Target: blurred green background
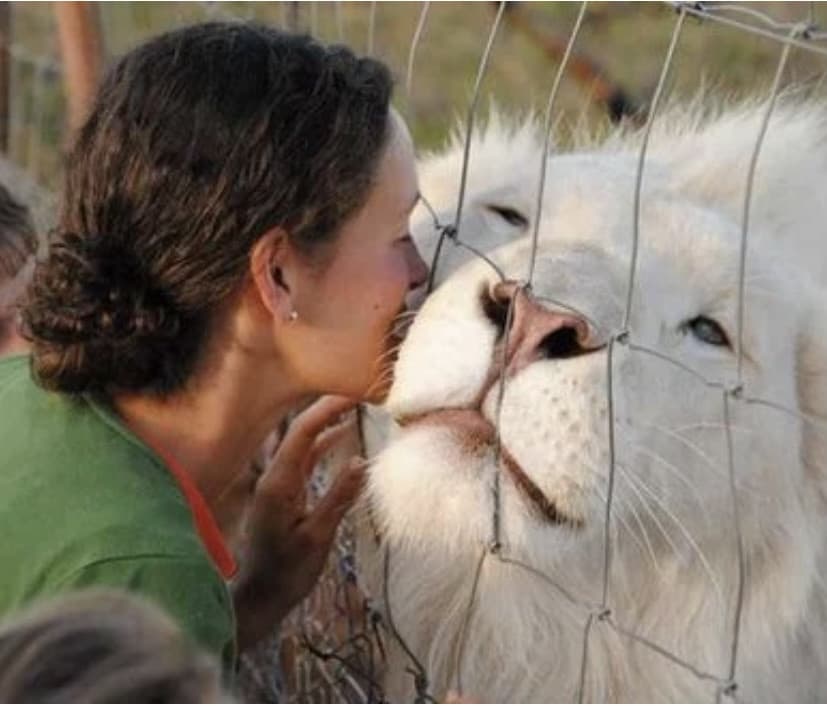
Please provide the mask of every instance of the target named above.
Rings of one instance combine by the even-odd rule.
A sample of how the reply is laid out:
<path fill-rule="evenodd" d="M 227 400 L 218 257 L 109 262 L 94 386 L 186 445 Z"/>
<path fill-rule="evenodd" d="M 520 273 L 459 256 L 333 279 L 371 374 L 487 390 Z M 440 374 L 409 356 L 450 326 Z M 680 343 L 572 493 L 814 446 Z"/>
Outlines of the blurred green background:
<path fill-rule="evenodd" d="M 406 72 L 411 42 L 425 3 L 415 2 L 167 2 L 109 2 L 97 6 L 108 59 L 115 57 L 150 35 L 185 24 L 210 19 L 230 18 L 297 27 L 330 42 L 345 42 L 359 52 L 368 52 L 373 25 L 373 53 L 388 62 L 398 79 L 396 102 L 408 119 L 421 150 L 440 144 L 450 127 L 467 111 L 478 64 L 498 5 L 487 2 L 430 2 L 416 55 L 410 96 L 405 94 Z M 563 137 L 578 125 L 598 128 L 607 123 L 607 109 L 597 98 L 604 82 L 624 92 L 636 105 L 646 106 L 655 88 L 677 13 L 666 3 L 590 2 L 576 47 L 580 58 L 594 65 L 596 75 L 578 79 L 569 71 L 562 86 L 556 114 Z M 9 158 L 39 182 L 54 188 L 60 181 L 61 152 L 65 143 L 63 93 L 53 3 L 12 3 L 12 93 Z M 543 42 L 564 46 L 581 3 L 514 3 L 510 7 L 497 35 L 479 106 L 484 114 L 492 98 L 499 104 L 516 111 L 543 110 L 560 58 L 544 51 Z M 738 95 L 767 92 L 781 51 L 780 42 L 716 23 L 688 18 L 676 55 L 670 89 L 673 94 L 692 95 L 704 84 L 712 90 Z M 756 9 L 782 23 L 810 20 L 827 23 L 825 3 L 771 2 L 738 4 L 741 14 L 729 14 L 759 27 L 764 23 L 742 11 Z M 802 49 L 792 50 L 784 82 L 804 83 L 813 90 L 822 91 L 827 57 Z M 517 26 L 516 16 L 535 33 L 533 38 Z M 730 5 L 706 3 L 712 10 L 724 12 Z"/>

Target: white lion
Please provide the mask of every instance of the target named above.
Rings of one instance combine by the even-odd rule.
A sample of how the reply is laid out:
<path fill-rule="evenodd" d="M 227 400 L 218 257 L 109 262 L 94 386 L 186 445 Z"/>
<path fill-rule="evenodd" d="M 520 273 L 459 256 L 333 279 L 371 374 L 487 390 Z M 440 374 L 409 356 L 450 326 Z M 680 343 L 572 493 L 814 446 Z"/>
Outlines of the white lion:
<path fill-rule="evenodd" d="M 608 341 L 623 328 L 633 231 L 633 203 L 641 135 L 612 137 L 602 145 L 549 157 L 532 290 L 526 291 L 541 147 L 530 123 L 515 131 L 495 119 L 473 143 L 460 238 L 486 252 L 508 281 L 502 284 L 492 266 L 465 249 L 446 242 L 435 291 L 418 314 L 400 354 L 386 409 L 395 420 L 390 441 L 371 469 L 360 551 L 364 580 L 429 679 L 428 690 L 438 698 L 458 683 L 476 698 L 494 701 L 572 701 L 580 694 L 585 701 L 712 701 L 729 677 L 738 602 L 738 551 L 722 390 L 737 382 L 738 264 L 747 173 L 766 107 L 755 104 L 704 117 L 698 108 L 664 113 L 652 135 L 642 181 L 639 258 L 627 338 L 613 346 L 615 469 L 610 531 L 609 614 L 598 615 L 603 593 L 605 511 L 610 478 Z M 750 701 L 806 701 L 827 699 L 827 555 L 827 432 L 821 422 L 827 409 L 827 272 L 827 113 L 822 105 L 800 103 L 777 106 L 757 162 L 749 227 L 743 322 L 743 394 L 727 400 L 745 573 L 735 667 L 736 698 Z M 454 218 L 462 150 L 458 144 L 422 164 L 421 189 L 445 224 Z M 412 660 L 398 644 L 390 654 L 389 696 L 398 699 L 413 696 Z M 414 233 L 427 254 L 432 254 L 437 237 L 426 216 Z M 498 515 L 502 549 L 481 562 Z M 501 510 L 495 514 L 493 484 L 499 475 Z M 585 627 L 593 619 L 582 671 Z M 792 414 L 744 398 L 772 401 Z M 498 406 L 503 360 L 505 386 Z"/>

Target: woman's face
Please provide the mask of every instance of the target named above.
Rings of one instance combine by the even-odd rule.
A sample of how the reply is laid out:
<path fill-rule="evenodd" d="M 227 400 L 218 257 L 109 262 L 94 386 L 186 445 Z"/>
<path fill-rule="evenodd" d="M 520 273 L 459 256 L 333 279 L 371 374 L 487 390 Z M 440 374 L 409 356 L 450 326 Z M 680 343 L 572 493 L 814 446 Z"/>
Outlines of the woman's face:
<path fill-rule="evenodd" d="M 426 282 L 428 271 L 409 234 L 409 216 L 419 196 L 413 147 L 405 124 L 396 113 L 392 113 L 389 141 L 379 163 L 374 185 L 364 206 L 344 224 L 339 233 L 329 261 L 322 270 L 310 268 L 300 276 L 300 285 L 292 290 L 292 303 L 298 318 L 289 324 L 294 345 L 291 366 L 311 391 L 329 392 L 372 401 L 383 400 L 390 386 L 393 362 L 401 339 L 400 331 L 408 317 L 404 316 L 406 294 Z"/>

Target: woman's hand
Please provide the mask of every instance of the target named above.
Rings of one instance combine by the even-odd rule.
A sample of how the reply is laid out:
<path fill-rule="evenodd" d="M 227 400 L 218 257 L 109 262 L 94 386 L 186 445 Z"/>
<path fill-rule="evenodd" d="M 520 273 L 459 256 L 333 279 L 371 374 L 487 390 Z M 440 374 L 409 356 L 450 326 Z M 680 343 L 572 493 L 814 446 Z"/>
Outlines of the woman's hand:
<path fill-rule="evenodd" d="M 324 397 L 295 418 L 256 487 L 249 523 L 249 550 L 242 563 L 241 574 L 234 588 L 239 648 L 246 648 L 269 633 L 274 627 L 314 586 L 325 564 L 338 526 L 358 495 L 363 483 L 365 463 L 360 459 L 354 459 L 338 471 L 328 491 L 310 511 L 307 505 L 307 484 L 317 463 L 341 438 L 353 430 L 354 418 L 342 420 L 344 415 L 355 407 L 355 402 L 339 397 Z"/>

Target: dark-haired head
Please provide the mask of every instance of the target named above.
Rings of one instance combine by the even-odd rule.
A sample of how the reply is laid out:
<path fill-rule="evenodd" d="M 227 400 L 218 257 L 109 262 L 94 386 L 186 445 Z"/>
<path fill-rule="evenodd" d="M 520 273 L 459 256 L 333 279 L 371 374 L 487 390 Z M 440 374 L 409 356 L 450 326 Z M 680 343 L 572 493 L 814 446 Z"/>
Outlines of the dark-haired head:
<path fill-rule="evenodd" d="M 37 236 L 28 208 L 14 197 L 4 185 L 0 184 L 0 354 L 18 350 L 25 342 L 20 339 L 17 329 L 17 304 L 24 290 L 31 273 L 31 267 L 37 248 Z"/>
<path fill-rule="evenodd" d="M 160 35 L 124 56 L 107 75 L 68 159 L 60 225 L 52 237 L 47 257 L 37 267 L 24 312 L 25 329 L 33 345 L 33 370 L 42 386 L 64 392 L 169 394 L 180 389 L 197 368 L 219 317 L 251 276 L 254 250 L 266 234 L 283 234 L 291 251 L 322 271 L 334 256 L 341 229 L 366 204 L 395 130 L 389 104 L 392 86 L 388 70 L 378 61 L 358 57 L 345 47 L 326 47 L 310 38 L 251 24 L 207 23 Z"/>
<path fill-rule="evenodd" d="M 141 598 L 118 591 L 96 589 L 73 594 L 38 605 L 0 626 L 0 703 L 205 703 L 227 701 L 220 683 L 220 672 L 216 662 L 189 643 L 178 627 L 159 609 Z"/>

